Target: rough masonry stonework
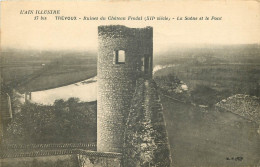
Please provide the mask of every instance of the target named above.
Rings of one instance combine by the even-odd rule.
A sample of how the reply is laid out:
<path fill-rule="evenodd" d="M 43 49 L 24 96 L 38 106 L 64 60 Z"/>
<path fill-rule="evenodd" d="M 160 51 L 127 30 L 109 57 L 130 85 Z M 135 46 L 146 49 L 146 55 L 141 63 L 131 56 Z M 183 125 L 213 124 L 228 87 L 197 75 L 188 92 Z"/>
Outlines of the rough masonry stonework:
<path fill-rule="evenodd" d="M 117 152 L 121 153 L 123 148 L 124 125 L 128 114 L 137 79 L 141 77 L 146 78 L 152 78 L 153 50 L 153 31 L 152 27 L 138 28 L 130 28 L 118 25 L 111 25 L 107 26 L 98 26 L 98 39 L 99 43 L 98 52 L 98 94 L 97 103 L 98 107 L 97 116 L 97 151 L 104 152 Z"/>

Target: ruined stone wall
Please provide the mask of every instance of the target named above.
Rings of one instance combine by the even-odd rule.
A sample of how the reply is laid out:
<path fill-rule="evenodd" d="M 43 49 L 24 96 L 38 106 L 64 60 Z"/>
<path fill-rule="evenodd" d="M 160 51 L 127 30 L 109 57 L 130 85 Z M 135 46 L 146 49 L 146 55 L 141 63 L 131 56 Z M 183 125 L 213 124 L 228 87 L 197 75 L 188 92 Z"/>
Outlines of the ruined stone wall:
<path fill-rule="evenodd" d="M 118 153 L 98 153 L 97 156 L 91 156 L 88 154 L 86 154 L 82 153 L 84 154 L 79 154 L 78 157 L 79 167 L 122 167 L 122 154 Z"/>
<path fill-rule="evenodd" d="M 34 150 L 19 152 L 11 152 L 0 154 L 0 167 L 57 167 L 111 167 L 122 167 L 122 154 L 118 153 L 107 153 L 77 149 L 67 150 Z"/>
<path fill-rule="evenodd" d="M 124 127 L 126 118 L 130 108 L 130 104 L 135 87 L 136 81 L 139 77 L 144 77 L 144 74 L 142 70 L 142 58 L 146 55 L 152 58 L 151 59 L 150 63 L 152 63 L 153 45 L 153 31 L 151 27 L 140 29 L 128 28 L 124 26 L 99 26 L 98 29 L 99 46 L 98 51 L 98 86 L 97 109 L 98 107 L 97 116 L 97 150 L 104 152 L 122 152 Z M 115 64 L 114 52 L 117 50 L 121 50 L 125 51 L 125 64 Z M 148 76 L 152 78 L 152 67 L 149 72 Z"/>
<path fill-rule="evenodd" d="M 90 150 L 95 151 L 96 149 L 96 143 L 67 143 L 63 144 L 53 143 L 51 144 L 14 144 L 4 144 L 0 145 L 0 158 L 3 153 L 7 153 L 9 151 L 20 151 L 27 150 L 25 151 L 33 150 L 31 151 L 40 150 L 56 150 L 75 149 L 79 149 Z"/>
<path fill-rule="evenodd" d="M 170 149 L 166 129 L 165 123 L 162 111 L 162 106 L 159 97 L 157 93 L 157 86 L 153 80 L 145 80 L 139 79 L 138 85 L 132 100 L 130 111 L 126 125 L 125 133 L 124 156 L 124 166 L 131 167 L 145 166 L 154 167 L 170 167 L 172 162 L 171 163 Z"/>
<path fill-rule="evenodd" d="M 31 157 L 26 157 L 12 158 L 8 158 L 0 159 L 0 166 L 3 167 L 80 167 L 78 161 L 77 156 L 75 155 L 58 155 L 56 156 L 49 156 Z"/>

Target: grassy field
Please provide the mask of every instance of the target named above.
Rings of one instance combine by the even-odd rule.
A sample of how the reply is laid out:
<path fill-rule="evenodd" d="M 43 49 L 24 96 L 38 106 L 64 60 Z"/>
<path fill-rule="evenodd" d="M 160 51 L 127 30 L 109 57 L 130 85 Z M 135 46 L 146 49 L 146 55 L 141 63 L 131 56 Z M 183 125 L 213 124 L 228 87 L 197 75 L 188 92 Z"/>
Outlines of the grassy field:
<path fill-rule="evenodd" d="M 185 83 L 186 83 L 190 92 L 194 102 L 199 104 L 208 105 L 214 105 L 219 101 L 232 95 L 237 94 L 246 94 L 254 96 L 260 96 L 260 65 L 254 64 L 250 65 L 244 64 L 217 64 L 213 65 L 203 64 L 198 65 L 182 65 L 166 68 L 159 71 L 155 73 L 154 77 L 172 75 L 176 76 Z"/>
<path fill-rule="evenodd" d="M 1 74 L 4 79 L 4 83 L 9 86 L 17 89 L 21 92 L 30 91 L 34 91 L 48 89 L 66 85 L 79 81 L 90 78 L 96 75 L 96 55 L 92 53 L 87 52 L 83 52 L 63 51 L 62 52 L 56 51 L 48 52 L 50 51 L 25 51 L 9 50 L 1 53 Z"/>

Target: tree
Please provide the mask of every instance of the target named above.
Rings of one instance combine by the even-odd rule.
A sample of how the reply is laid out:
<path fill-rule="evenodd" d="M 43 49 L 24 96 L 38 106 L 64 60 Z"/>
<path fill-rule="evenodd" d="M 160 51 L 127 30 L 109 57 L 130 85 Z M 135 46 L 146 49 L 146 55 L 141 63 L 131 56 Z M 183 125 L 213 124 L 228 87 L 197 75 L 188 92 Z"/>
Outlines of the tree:
<path fill-rule="evenodd" d="M 85 142 L 92 142 L 96 140 L 96 102 L 87 103 L 85 102 L 79 102 L 79 99 L 71 98 L 66 101 L 62 100 L 56 100 L 53 106 L 41 105 L 30 103 L 25 103 L 22 107 L 20 112 L 15 114 L 14 118 L 11 122 L 8 127 L 8 133 L 6 141 L 13 143 L 19 143 L 23 144 L 28 143 L 62 143 Z"/>

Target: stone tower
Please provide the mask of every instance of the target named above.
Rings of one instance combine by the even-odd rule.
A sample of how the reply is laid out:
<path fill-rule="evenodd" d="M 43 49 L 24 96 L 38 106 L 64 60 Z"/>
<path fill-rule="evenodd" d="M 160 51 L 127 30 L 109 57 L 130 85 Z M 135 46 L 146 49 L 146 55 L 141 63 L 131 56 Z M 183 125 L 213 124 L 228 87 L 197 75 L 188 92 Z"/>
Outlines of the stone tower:
<path fill-rule="evenodd" d="M 118 25 L 112 25 L 108 26 L 98 26 L 98 39 L 99 43 L 98 52 L 98 92 L 97 103 L 98 107 L 97 114 L 97 151 L 106 152 L 122 152 L 125 122 L 129 111 L 132 97 L 134 92 L 137 79 L 141 77 L 146 78 L 152 78 L 153 60 L 153 31 L 152 27 L 138 28 L 130 28 Z"/>

